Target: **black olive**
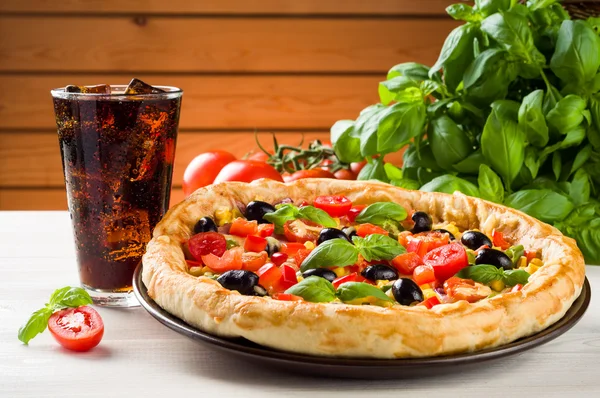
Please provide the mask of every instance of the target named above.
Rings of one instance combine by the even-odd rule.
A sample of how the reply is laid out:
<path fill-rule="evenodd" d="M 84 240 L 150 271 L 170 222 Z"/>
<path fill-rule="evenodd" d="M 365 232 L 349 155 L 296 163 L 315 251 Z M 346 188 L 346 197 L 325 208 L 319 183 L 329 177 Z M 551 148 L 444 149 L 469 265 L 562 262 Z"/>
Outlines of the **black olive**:
<path fill-rule="evenodd" d="M 424 299 L 423 294 L 421 290 L 417 284 L 413 280 L 406 278 L 402 278 L 395 281 L 392 286 L 392 292 L 395 299 L 402 305 L 410 305 L 415 302 L 422 302 Z"/>
<path fill-rule="evenodd" d="M 446 233 L 448 234 L 451 241 L 454 241 L 456 239 L 454 235 L 452 233 L 445 229 L 436 229 L 432 231 L 437 232 Z"/>
<path fill-rule="evenodd" d="M 328 240 L 335 239 L 344 239 L 350 242 L 351 242 L 350 238 L 341 230 L 334 228 L 325 228 L 320 231 L 320 232 L 319 236 L 317 240 L 317 245 L 318 245 Z"/>
<path fill-rule="evenodd" d="M 244 270 L 231 270 L 227 271 L 217 278 L 217 281 L 225 288 L 231 290 L 235 290 L 244 295 L 256 295 L 255 286 L 258 286 L 259 277 L 255 273 Z"/>
<path fill-rule="evenodd" d="M 398 279 L 399 275 L 396 269 L 384 264 L 375 264 L 367 267 L 360 273 L 365 278 L 372 281 L 383 280 L 393 280 Z"/>
<path fill-rule="evenodd" d="M 511 259 L 504 252 L 494 249 L 483 249 L 478 252 L 476 257 L 475 264 L 487 264 L 496 266 L 498 268 L 502 268 L 506 270 L 513 269 L 513 263 Z"/>
<path fill-rule="evenodd" d="M 348 237 L 351 241 L 353 236 L 357 236 L 356 228 L 352 226 L 348 227 L 346 227 L 341 230 L 348 236 Z"/>
<path fill-rule="evenodd" d="M 480 232 L 476 231 L 467 231 L 463 233 L 461 239 L 461 243 L 467 247 L 472 250 L 478 250 L 481 246 L 486 245 L 492 248 L 492 243 L 490 239 L 484 234 Z"/>
<path fill-rule="evenodd" d="M 273 254 L 279 252 L 281 248 L 281 244 L 279 240 L 275 238 L 271 237 L 267 237 L 267 247 L 265 249 L 270 258 Z"/>
<path fill-rule="evenodd" d="M 422 232 L 431 231 L 433 222 L 431 217 L 426 213 L 421 211 L 417 211 L 412 215 L 412 219 L 415 223 L 413 229 L 410 231 L 413 233 L 418 233 Z"/>
<path fill-rule="evenodd" d="M 216 225 L 212 218 L 208 217 L 203 217 L 195 224 L 194 228 L 194 232 L 195 234 L 203 232 L 208 232 L 212 231 L 217 232 L 218 230 Z"/>
<path fill-rule="evenodd" d="M 245 216 L 249 221 L 256 220 L 259 224 L 270 223 L 263 218 L 266 213 L 270 213 L 276 211 L 275 207 L 268 203 L 261 201 L 253 201 L 248 203 L 246 207 Z"/>
<path fill-rule="evenodd" d="M 323 278 L 329 281 L 329 282 L 333 282 L 337 277 L 337 275 L 332 271 L 328 269 L 324 268 L 317 268 L 315 269 L 311 269 L 306 271 L 301 275 L 305 278 L 307 278 L 311 276 L 315 276 Z"/>

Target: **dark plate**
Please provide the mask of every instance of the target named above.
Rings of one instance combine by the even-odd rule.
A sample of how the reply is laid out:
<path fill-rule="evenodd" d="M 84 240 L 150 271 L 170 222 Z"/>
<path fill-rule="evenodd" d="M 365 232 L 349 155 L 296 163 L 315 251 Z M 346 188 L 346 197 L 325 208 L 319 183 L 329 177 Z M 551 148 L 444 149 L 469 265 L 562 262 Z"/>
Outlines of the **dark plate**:
<path fill-rule="evenodd" d="M 586 277 L 582 292 L 562 319 L 541 332 L 500 347 L 469 353 L 441 357 L 406 359 L 357 359 L 321 357 L 285 352 L 261 346 L 242 338 L 231 339 L 223 338 L 206 333 L 191 326 L 160 308 L 149 296 L 141 278 L 141 264 L 134 273 L 133 285 L 134 291 L 141 305 L 155 318 L 167 327 L 196 341 L 241 359 L 277 369 L 324 377 L 332 377 L 381 379 L 386 378 L 403 378 L 461 371 L 480 366 L 481 362 L 519 353 L 555 339 L 573 327 L 584 314 L 590 302 L 591 294 L 589 282 Z"/>

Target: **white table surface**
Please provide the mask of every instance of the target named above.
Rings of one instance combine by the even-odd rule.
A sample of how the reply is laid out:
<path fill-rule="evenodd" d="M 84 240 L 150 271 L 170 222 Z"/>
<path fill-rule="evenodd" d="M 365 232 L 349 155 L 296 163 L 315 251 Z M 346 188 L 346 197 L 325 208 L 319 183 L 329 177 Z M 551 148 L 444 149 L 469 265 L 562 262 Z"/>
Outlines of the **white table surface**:
<path fill-rule="evenodd" d="M 161 325 L 141 308 L 125 310 L 98 308 L 105 324 L 105 335 L 99 346 L 87 353 L 72 353 L 61 348 L 46 331 L 25 346 L 17 340 L 17 330 L 32 312 L 42 306 L 55 288 L 78 283 L 69 216 L 67 212 L 0 212 L 0 372 L 0 397 L 102 397 L 115 396 L 174 397 L 181 392 L 183 397 L 295 397 L 300 396 L 353 397 L 390 396 L 408 392 L 434 397 L 436 393 L 443 397 L 522 396 L 536 397 L 565 396 L 600 396 L 600 362 L 600 312 L 597 296 L 593 298 L 589 309 L 579 324 L 558 339 L 520 355 L 483 363 L 480 369 L 458 374 L 406 380 L 354 380 L 310 378 L 266 369 L 237 360 L 193 342 Z M 587 267 L 587 275 L 594 291 L 600 291 L 600 267 Z"/>

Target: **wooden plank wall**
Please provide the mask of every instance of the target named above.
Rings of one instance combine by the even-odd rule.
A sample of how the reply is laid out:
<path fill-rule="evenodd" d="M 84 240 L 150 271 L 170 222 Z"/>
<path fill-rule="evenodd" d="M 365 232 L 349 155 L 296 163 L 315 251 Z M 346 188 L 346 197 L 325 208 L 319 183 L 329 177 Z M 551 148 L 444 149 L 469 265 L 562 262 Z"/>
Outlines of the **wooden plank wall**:
<path fill-rule="evenodd" d="M 361 109 L 377 100 L 377 84 L 392 65 L 405 61 L 434 62 L 445 37 L 458 24 L 443 13 L 450 0 L 168 0 L 1 0 L 0 6 L 0 209 L 67 209 L 49 89 L 70 84 L 127 83 L 133 75 L 150 83 L 181 87 L 185 90 L 174 174 L 173 202 L 182 199 L 181 180 L 186 165 L 197 154 L 213 148 L 223 148 L 241 156 L 254 146 L 252 131 L 262 132 L 261 138 L 268 139 L 268 132 L 277 132 L 283 142 L 296 143 L 304 133 L 307 139 L 327 139 L 330 126 L 338 119 L 355 118 Z"/>

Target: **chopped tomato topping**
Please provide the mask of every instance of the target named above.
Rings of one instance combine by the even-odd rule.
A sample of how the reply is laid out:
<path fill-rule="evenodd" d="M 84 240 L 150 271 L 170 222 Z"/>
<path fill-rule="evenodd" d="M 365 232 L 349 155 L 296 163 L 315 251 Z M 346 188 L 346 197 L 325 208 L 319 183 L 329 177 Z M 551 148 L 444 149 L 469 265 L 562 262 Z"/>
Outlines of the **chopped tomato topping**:
<path fill-rule="evenodd" d="M 426 265 L 420 265 L 415 268 L 413 272 L 413 279 L 418 285 L 422 285 L 434 282 L 436 278 L 433 267 Z"/>
<path fill-rule="evenodd" d="M 279 285 L 282 278 L 282 273 L 279 267 L 272 263 L 265 263 L 256 273 L 259 277 L 259 284 L 265 288 L 271 293 L 275 292 L 282 291 Z"/>
<path fill-rule="evenodd" d="M 361 224 L 357 226 L 356 227 L 356 231 L 357 235 L 364 238 L 368 235 L 375 234 L 379 234 L 388 236 L 389 232 L 382 228 L 378 226 L 368 223 L 364 223 L 366 224 Z"/>
<path fill-rule="evenodd" d="M 465 249 L 460 243 L 453 243 L 436 248 L 424 256 L 423 259 L 424 264 L 432 266 L 434 270 L 436 278 L 443 281 L 451 277 L 468 265 L 468 257 Z"/>
<path fill-rule="evenodd" d="M 479 283 L 475 283 L 473 280 L 456 277 L 452 277 L 444 282 L 444 289 L 448 297 L 455 301 L 464 300 L 471 303 L 476 302 L 489 296 L 492 291 L 489 287 Z"/>
<path fill-rule="evenodd" d="M 354 272 L 347 275 L 340 277 L 336 279 L 332 282 L 333 286 L 337 289 L 341 284 L 348 282 L 369 282 L 363 277 L 355 272 Z"/>
<path fill-rule="evenodd" d="M 399 255 L 394 258 L 390 263 L 402 274 L 407 275 L 411 275 L 416 267 L 423 264 L 423 259 L 417 254 L 412 252 L 408 252 Z"/>
<path fill-rule="evenodd" d="M 284 234 L 287 240 L 294 242 L 298 242 L 303 243 L 307 241 L 311 241 L 313 242 L 317 240 L 322 227 L 318 226 L 317 224 L 307 220 L 302 220 L 299 219 L 287 221 L 284 225 Z"/>
<path fill-rule="evenodd" d="M 262 237 L 265 237 L 272 236 L 274 232 L 274 224 L 259 224 L 258 227 L 258 235 Z"/>
<path fill-rule="evenodd" d="M 289 256 L 286 253 L 278 252 L 276 253 L 275 253 L 271 256 L 271 260 L 275 265 L 279 266 L 283 264 L 287 260 Z"/>
<path fill-rule="evenodd" d="M 218 257 L 222 256 L 225 253 L 227 245 L 224 235 L 216 232 L 202 232 L 204 233 L 199 233 L 191 237 L 188 242 L 188 247 L 191 254 L 196 260 L 200 260 L 202 256 L 212 254 Z"/>
<path fill-rule="evenodd" d="M 262 251 L 258 253 L 252 252 L 247 252 L 242 254 L 242 269 L 250 271 L 256 271 L 262 267 L 266 263 L 268 259 L 268 255 L 266 251 Z"/>
<path fill-rule="evenodd" d="M 504 250 L 508 249 L 511 245 L 504 238 L 503 233 L 495 229 L 493 229 L 492 234 L 492 241 L 494 246 L 499 247 L 503 250 Z"/>
<path fill-rule="evenodd" d="M 524 255 L 525 255 L 527 259 L 527 263 L 528 263 L 533 259 L 537 258 L 537 252 L 528 250 L 525 250 Z"/>
<path fill-rule="evenodd" d="M 408 244 L 408 237 L 411 236 L 412 236 L 412 232 L 408 231 L 402 231 L 398 236 L 398 242 L 403 246 L 406 248 L 407 248 Z"/>
<path fill-rule="evenodd" d="M 422 232 L 412 236 L 408 235 L 406 238 L 408 242 L 406 247 L 408 252 L 417 253 L 419 256 L 423 257 L 429 252 L 437 248 L 445 245 L 449 243 L 449 234 L 437 231 L 431 232 Z"/>
<path fill-rule="evenodd" d="M 258 235 L 258 224 L 256 220 L 249 221 L 239 217 L 232 222 L 229 233 L 233 235 L 244 237 L 251 235 Z"/>
<path fill-rule="evenodd" d="M 252 235 L 248 235 L 245 240 L 244 247 L 245 251 L 252 252 L 260 252 L 265 250 L 267 245 L 267 239 L 263 237 Z"/>
<path fill-rule="evenodd" d="M 436 295 L 425 300 L 418 305 L 423 305 L 429 309 L 436 305 L 441 304 L 441 303 L 438 297 Z"/>
<path fill-rule="evenodd" d="M 347 215 L 352 206 L 352 202 L 347 197 L 339 195 L 333 196 L 320 196 L 315 199 L 313 205 L 317 208 L 321 209 L 325 211 L 332 217 L 339 217 Z"/>
<path fill-rule="evenodd" d="M 299 267 L 305 259 L 311 252 L 311 250 L 307 249 L 299 249 L 293 256 L 294 260 Z"/>
<path fill-rule="evenodd" d="M 354 222 L 356 218 L 360 213 L 363 209 L 367 207 L 367 205 L 355 205 L 351 207 L 346 216 L 350 222 Z"/>
<path fill-rule="evenodd" d="M 283 290 L 286 290 L 292 286 L 298 283 L 295 269 L 288 265 L 284 264 L 280 268 L 282 275 L 280 285 Z"/>
<path fill-rule="evenodd" d="M 273 294 L 272 298 L 276 300 L 287 301 L 303 301 L 302 297 L 291 294 L 283 293 L 276 293 L 274 294 Z"/>
<path fill-rule="evenodd" d="M 282 242 L 281 244 L 280 253 L 284 253 L 288 255 L 290 257 L 296 254 L 297 251 L 301 250 L 306 248 L 303 243 L 293 242 Z"/>
<path fill-rule="evenodd" d="M 217 256 L 211 253 L 202 257 L 202 262 L 212 270 L 219 273 L 231 270 L 237 270 L 242 269 L 242 260 L 243 248 L 239 247 L 235 247 L 228 250 L 220 257 Z"/>

